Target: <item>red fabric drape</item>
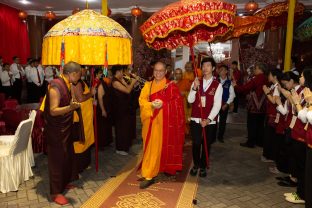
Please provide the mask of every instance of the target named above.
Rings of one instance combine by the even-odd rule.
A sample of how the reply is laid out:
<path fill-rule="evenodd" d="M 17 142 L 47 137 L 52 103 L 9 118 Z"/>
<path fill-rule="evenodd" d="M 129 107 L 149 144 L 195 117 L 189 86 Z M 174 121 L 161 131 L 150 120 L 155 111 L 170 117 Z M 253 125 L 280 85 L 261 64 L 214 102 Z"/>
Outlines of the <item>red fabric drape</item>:
<path fill-rule="evenodd" d="M 30 55 L 30 46 L 28 32 L 27 28 L 27 24 L 21 21 L 18 16 L 19 10 L 0 3 L 0 56 L 2 56 L 4 62 L 12 63 L 12 57 L 17 56 L 21 58 L 21 64 L 25 64 L 27 59 Z"/>

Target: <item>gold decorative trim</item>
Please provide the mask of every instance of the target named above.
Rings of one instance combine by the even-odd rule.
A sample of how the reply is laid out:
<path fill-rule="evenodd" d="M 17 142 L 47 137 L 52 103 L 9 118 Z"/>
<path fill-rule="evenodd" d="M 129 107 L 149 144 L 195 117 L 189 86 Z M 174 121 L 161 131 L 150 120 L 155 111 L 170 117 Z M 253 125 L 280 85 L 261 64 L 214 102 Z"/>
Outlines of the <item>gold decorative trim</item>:
<path fill-rule="evenodd" d="M 81 208 L 93 208 L 100 207 L 103 203 L 119 186 L 128 176 L 133 170 L 133 168 L 137 166 L 141 161 L 142 155 L 142 153 L 141 153 L 129 163 L 125 167 L 124 169 L 117 174 L 116 178 L 112 178 L 107 181 L 98 191 L 81 206 Z"/>
<path fill-rule="evenodd" d="M 195 177 L 188 174 L 185 182 L 181 191 L 179 198 L 177 202 L 176 208 L 192 208 L 193 206 L 193 201 L 195 198 L 197 192 L 198 184 L 198 175 Z M 188 173 L 189 173 L 192 166 L 190 166 L 189 170 L 188 168 Z"/>

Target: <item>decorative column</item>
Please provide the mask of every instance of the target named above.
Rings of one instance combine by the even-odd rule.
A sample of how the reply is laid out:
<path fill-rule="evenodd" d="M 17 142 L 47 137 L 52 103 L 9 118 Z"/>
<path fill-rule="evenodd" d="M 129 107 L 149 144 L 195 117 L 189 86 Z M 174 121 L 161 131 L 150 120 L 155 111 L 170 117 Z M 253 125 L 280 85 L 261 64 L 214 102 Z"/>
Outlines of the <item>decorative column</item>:
<path fill-rule="evenodd" d="M 30 15 L 32 16 L 28 16 L 28 22 L 27 20 L 28 26 L 29 35 L 30 45 L 30 53 L 31 57 L 36 58 L 37 58 L 41 57 L 42 49 L 42 42 L 44 34 L 43 35 L 44 22 L 41 16 L 36 16 Z"/>
<path fill-rule="evenodd" d="M 267 30 L 266 32 L 265 30 L 265 35 L 264 48 L 266 52 L 270 55 L 272 61 L 277 65 L 278 59 L 278 53 L 279 43 L 279 39 L 278 34 L 279 36 L 279 30 L 272 30 L 274 31 Z"/>
<path fill-rule="evenodd" d="M 287 23 L 286 42 L 285 50 L 284 65 L 284 71 L 289 71 L 291 68 L 291 56 L 293 37 L 293 32 L 294 18 L 295 10 L 296 0 L 289 0 L 288 17 Z"/>
<path fill-rule="evenodd" d="M 135 54 L 136 51 L 140 44 L 143 43 L 143 39 L 140 29 L 139 31 L 139 27 L 143 24 L 144 17 L 143 16 L 145 15 L 141 15 L 139 16 L 132 16 L 131 19 L 132 27 L 131 31 L 132 41 L 133 54 Z M 136 63 L 134 63 L 134 69 L 140 68 L 138 67 L 140 66 L 136 66 Z"/>
<path fill-rule="evenodd" d="M 190 48 L 186 46 L 182 46 L 182 67 L 184 71 L 184 67 L 187 62 L 190 61 Z"/>
<path fill-rule="evenodd" d="M 237 38 L 233 39 L 232 40 L 232 44 L 231 51 L 230 55 L 231 53 L 231 59 L 229 64 L 230 64 L 234 61 L 239 61 L 240 46 L 239 39 Z"/>

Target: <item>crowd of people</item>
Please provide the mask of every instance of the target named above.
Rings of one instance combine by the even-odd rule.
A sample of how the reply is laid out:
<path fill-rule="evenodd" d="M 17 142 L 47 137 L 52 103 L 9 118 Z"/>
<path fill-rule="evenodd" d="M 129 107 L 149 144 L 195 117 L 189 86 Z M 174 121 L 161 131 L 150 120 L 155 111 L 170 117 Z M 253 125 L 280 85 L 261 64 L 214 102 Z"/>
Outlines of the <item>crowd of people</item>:
<path fill-rule="evenodd" d="M 1 80 L 0 85 L 0 92 L 4 92 L 7 98 L 12 98 L 17 100 L 21 104 L 23 100 L 23 102 L 34 103 L 38 103 L 41 97 L 45 95 L 48 83 L 60 74 L 59 70 L 57 68 L 50 66 L 43 68 L 44 67 L 40 64 L 41 60 L 33 58 L 28 58 L 26 65 L 20 65 L 20 58 L 17 56 L 12 57 L 12 64 L 4 63 L 2 58 L 0 55 L 0 76 Z"/>
<path fill-rule="evenodd" d="M 128 66 L 116 65 L 109 70 L 111 76 L 103 76 L 102 67 L 94 67 L 94 80 L 90 84 L 90 70 L 74 62 L 66 63 L 61 74 L 55 67 L 41 67 L 39 59 L 29 59 L 26 67 L 20 66 L 18 57 L 14 57 L 11 65 L 3 63 L 0 56 L 1 91 L 8 97 L 14 98 L 21 102 L 23 97 L 22 88 L 26 86 L 27 102 L 38 102 L 45 95 L 41 107 L 45 122 L 45 139 L 47 146 L 51 197 L 57 204 L 67 204 L 68 200 L 62 194 L 65 189 L 75 188 L 70 182 L 79 178 L 78 174 L 90 166 L 91 160 L 91 148 L 95 140 L 94 136 L 93 117 L 96 112 L 98 144 L 100 150 L 114 142 L 117 155 L 127 155 L 136 136 L 136 112 L 139 108 L 142 126 L 143 156 L 140 166 L 142 180 L 139 187 L 143 189 L 153 184 L 160 172 L 173 175 L 182 170 L 183 147 L 185 138 L 191 138 L 192 145 L 193 166 L 190 171 L 190 176 L 206 177 L 212 144 L 218 141 L 222 143 L 226 142 L 225 135 L 228 112 L 238 113 L 238 100 L 244 98 L 247 111 L 247 141 L 239 145 L 246 148 L 263 147 L 262 161 L 276 164 L 268 170 L 274 173 L 286 173 L 287 177 L 276 177 L 280 186 L 298 187 L 293 193 L 285 193 L 285 200 L 294 203 L 306 203 L 306 207 L 311 207 L 312 180 L 311 176 L 312 144 L 311 132 L 312 116 L 312 85 L 312 68 L 306 68 L 302 73 L 295 69 L 284 73 L 279 69 L 268 69 L 264 63 L 257 63 L 245 81 L 236 61 L 233 61 L 231 67 L 223 64 L 217 65 L 213 58 L 203 58 L 198 69 L 190 62 L 186 63 L 185 69 L 178 68 L 174 70 L 169 66 L 160 61 L 153 61 L 153 71 L 147 81 L 130 72 Z M 94 103 L 97 109 L 93 112 Z"/>

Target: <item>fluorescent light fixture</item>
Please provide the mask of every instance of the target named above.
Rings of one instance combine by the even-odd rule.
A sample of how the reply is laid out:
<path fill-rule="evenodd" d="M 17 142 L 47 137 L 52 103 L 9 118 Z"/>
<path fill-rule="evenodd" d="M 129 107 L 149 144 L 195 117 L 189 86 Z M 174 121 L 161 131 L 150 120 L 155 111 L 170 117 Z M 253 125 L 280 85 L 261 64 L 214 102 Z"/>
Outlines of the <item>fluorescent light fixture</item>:
<path fill-rule="evenodd" d="M 20 0 L 19 2 L 26 5 L 31 4 L 31 2 L 26 0 Z"/>

